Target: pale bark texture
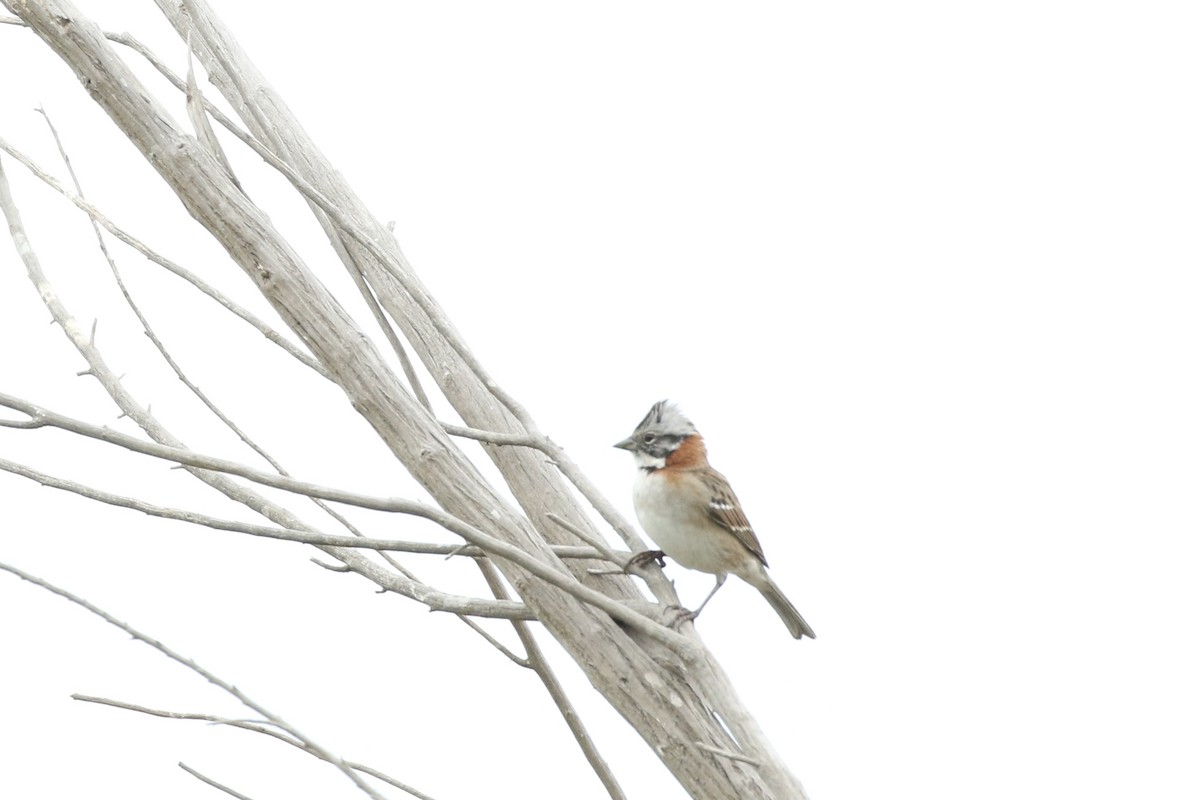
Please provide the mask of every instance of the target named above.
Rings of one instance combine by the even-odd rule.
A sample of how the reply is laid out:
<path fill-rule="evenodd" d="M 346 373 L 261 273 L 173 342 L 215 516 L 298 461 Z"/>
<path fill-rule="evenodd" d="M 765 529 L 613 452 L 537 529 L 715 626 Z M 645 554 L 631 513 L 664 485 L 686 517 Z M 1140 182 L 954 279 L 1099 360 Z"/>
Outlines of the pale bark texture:
<path fill-rule="evenodd" d="M 590 498 L 595 491 L 560 449 L 540 433 L 522 409 L 485 374 L 413 272 L 390 233 L 370 214 L 202 0 L 155 0 L 260 147 L 302 190 L 348 269 L 376 299 L 463 421 L 474 430 L 517 435 L 527 446 L 485 445 L 520 507 L 505 500 L 476 469 L 406 380 L 396 374 L 348 313 L 239 187 L 224 162 L 177 125 L 115 52 L 101 31 L 64 0 L 3 1 L 73 70 L 93 98 L 175 192 L 190 214 L 225 248 L 395 456 L 449 516 L 516 548 L 572 581 L 636 608 L 648 607 L 631 578 L 615 573 L 609 561 L 558 557 L 551 546 L 581 545 L 572 527 L 592 540 L 603 540 L 577 502 L 564 475 Z M 648 616 L 649 625 L 631 625 L 537 575 L 511 559 L 493 555 L 492 561 L 536 621 L 550 632 L 598 690 L 649 745 L 692 797 L 710 799 L 803 798 L 803 791 L 737 697 L 731 683 L 688 624 L 681 633 L 661 624 L 664 614 Z M 354 571 L 378 573 L 357 550 L 330 546 L 325 549 Z M 608 505 L 596 506 L 634 550 L 641 543 Z M 285 513 L 259 506 L 274 523 L 292 529 L 305 528 Z M 220 475 L 196 470 L 221 491 Z M 159 443 L 176 448 L 181 445 L 164 434 Z M 670 599 L 659 576 L 658 599 Z"/>

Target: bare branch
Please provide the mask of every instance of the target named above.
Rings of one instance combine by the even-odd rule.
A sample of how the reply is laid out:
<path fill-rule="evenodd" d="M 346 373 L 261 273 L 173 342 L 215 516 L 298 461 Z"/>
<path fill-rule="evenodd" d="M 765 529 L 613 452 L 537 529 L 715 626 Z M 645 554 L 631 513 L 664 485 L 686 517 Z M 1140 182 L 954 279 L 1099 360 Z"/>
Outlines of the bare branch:
<path fill-rule="evenodd" d="M 539 560 L 534 556 L 485 532 L 442 510 L 419 502 L 400 498 L 382 498 L 331 488 L 262 471 L 225 459 L 201 455 L 182 448 L 151 443 L 111 429 L 97 427 L 56 413 L 14 397 L 0 393 L 0 405 L 20 411 L 51 426 L 120 446 L 133 451 L 197 468 L 240 476 L 261 484 L 291 492 L 375 510 L 408 514 L 428 519 L 493 555 L 510 560 L 537 576 L 581 600 L 597 607 L 624 623 L 634 627 L 684 655 L 692 654 L 694 646 L 689 639 L 633 610 L 628 606 L 580 583 L 570 574 Z"/>
<path fill-rule="evenodd" d="M 356 770 L 385 782 L 421 800 L 434 800 L 434 798 L 383 773 L 366 765 L 355 763 L 357 762 L 347 762 Z"/>
<path fill-rule="evenodd" d="M 152 51 L 136 38 L 129 34 L 106 31 L 101 34 L 112 42 L 124 45 L 140 55 L 180 92 L 186 95 L 188 88 L 187 82 L 177 75 Z M 205 111 L 216 119 L 224 127 L 249 146 L 257 144 L 251 135 L 241 128 L 201 94 L 200 99 Z M 30 27 L 25 21 L 18 18 L 0 16 L 0 24 L 6 24 L 18 27 Z"/>
<path fill-rule="evenodd" d="M 528 625 L 515 619 L 512 624 L 527 654 L 526 663 L 536 672 L 568 726 L 590 765 L 613 800 L 625 800 L 625 795 L 610 767 L 599 751 L 541 649 Z M 510 597 L 499 573 L 490 561 L 480 559 L 477 563 L 489 586 L 497 600 L 506 600 Z"/>
<path fill-rule="evenodd" d="M 218 420 L 281 475 L 290 475 L 283 466 L 254 441 L 193 382 L 188 377 L 166 348 L 133 298 L 117 266 L 108 249 L 96 220 L 92 218 L 91 223 L 100 250 L 108 264 L 123 298 L 142 326 L 144 332 L 180 381 L 193 393 Z M 215 151 L 234 183 L 240 186 L 207 120 L 201 103 L 196 101 L 203 98 L 194 77 L 189 38 L 187 96 L 187 106 L 194 125 L 205 133 L 204 139 L 210 150 Z M 43 109 L 39 109 L 48 125 L 80 199 L 84 197 L 83 188 L 72 166 L 68 153 L 50 117 Z M 346 517 L 320 498 L 309 498 L 312 502 L 356 536 L 363 536 Z M 418 582 L 416 578 L 390 555 L 380 552 L 381 556 L 395 569 L 411 581 Z M 95 342 L 95 323 L 90 343 Z"/>
<path fill-rule="evenodd" d="M 295 184 L 302 179 L 263 145 L 226 116 L 205 98 L 195 85 L 190 56 L 192 49 L 189 35 L 189 68 L 187 81 L 182 80 L 142 43 L 130 35 L 105 32 L 104 36 L 110 40 L 127 46 L 139 53 L 188 99 L 187 108 L 194 125 L 211 152 L 215 153 L 235 183 L 236 178 L 207 121 L 200 112 L 202 108 L 274 168 Z M 432 407 L 407 353 L 359 270 L 353 267 L 351 257 L 334 237 L 334 246 L 339 249 L 350 274 L 381 330 L 389 341 L 418 400 L 429 411 Z M 328 220 L 328 215 L 316 196 L 310 196 L 297 186 L 308 202 Z M 7 17 L 8 24 L 25 26 L 24 21 Z M 267 336 L 278 345 L 291 342 Z M 324 372 L 313 361 L 307 365 Z M 317 195 L 316 190 L 310 188 L 310 193 Z M 93 213 L 80 205 L 88 214 Z"/>
<path fill-rule="evenodd" d="M 407 264 L 398 264 L 366 233 L 354 225 L 335 204 L 301 178 L 300 174 L 205 100 L 205 108 L 225 127 L 281 174 L 309 201 L 379 262 L 413 298 L 456 353 L 483 384 L 505 405 L 528 432 L 528 437 L 507 441 L 497 439 L 511 434 L 490 433 L 468 428 L 457 428 L 455 435 L 492 441 L 496 444 L 513 444 L 526 446 L 546 452 L 586 499 L 634 552 L 646 550 L 646 544 L 631 526 L 559 446 L 539 432 L 527 411 L 492 380 L 461 339 L 442 311 L 423 289 L 407 278 Z M 130 36 L 106 34 L 109 39 L 132 48 L 142 55 L 178 89 L 186 94 L 187 86 L 148 49 Z M 430 404 L 400 344 L 394 340 L 390 326 L 376 316 L 377 320 L 401 358 L 402 366 L 421 404 L 428 410 Z M 667 579 L 651 575 L 647 580 L 656 597 L 663 603 L 678 603 L 678 598 Z M 247 108 L 257 114 L 257 108 L 245 86 L 238 84 Z M 360 271 L 346 263 L 355 283 L 361 282 Z M 224 65 L 234 82 L 238 82 L 239 71 Z M 191 19 L 208 22 L 212 13 L 201 13 Z M 270 134 L 272 127 L 264 122 L 263 131 Z M 191 53 L 191 28 L 188 32 L 188 47 Z M 340 247 L 344 260 L 350 255 Z M 214 31 L 208 30 L 205 35 L 211 37 Z M 374 313 L 374 301 L 368 301 Z"/>
<path fill-rule="evenodd" d="M 458 451 L 444 447 L 444 440 L 429 428 L 430 419 L 414 412 L 421 408 L 405 393 L 341 307 L 318 282 L 258 208 L 249 203 L 212 161 L 179 131 L 133 73 L 103 46 L 98 29 L 65 0 L 46 0 L 35 7 L 2 2 L 28 22 L 84 79 L 104 88 L 92 93 L 174 190 L 190 212 L 216 236 L 289 324 L 320 352 L 318 356 L 362 411 L 392 451 L 446 504 L 463 510 L 479 523 L 491 515 L 508 538 L 550 556 L 544 544 L 531 537 L 529 522 L 493 504 L 501 501 Z M 565 579 L 560 571 L 532 557 L 518 568 L 534 570 L 550 585 L 571 595 L 586 594 L 594 601 L 608 604 L 607 613 L 665 645 L 687 648 L 686 639 L 633 614 L 617 602 Z M 531 596 L 539 605 L 539 612 L 553 612 L 554 626 L 561 631 L 578 630 L 579 618 L 562 616 L 563 610 L 579 610 L 575 604 L 562 604 L 558 597 L 535 592 Z M 437 460 L 430 460 L 428 442 L 437 444 Z M 238 492 L 235 487 L 222 483 L 222 491 Z M 526 557 L 520 548 L 512 547 L 512 553 Z M 359 571 L 369 570 L 368 563 L 356 567 Z"/>
<path fill-rule="evenodd" d="M 26 477 L 46 486 L 72 492 L 110 505 L 132 509 L 149 515 L 232 532 L 329 548 L 333 547 L 408 552 L 423 554 L 443 555 L 454 550 L 455 546 L 330 534 L 310 529 L 277 528 L 217 518 L 195 512 L 158 506 L 137 499 L 114 494 L 55 477 L 0 457 L 0 470 Z M 444 593 L 414 579 L 408 575 L 387 573 L 388 580 L 375 580 L 375 576 L 365 575 L 385 589 L 421 602 L 432 610 L 465 615 L 509 619 L 533 619 L 532 612 L 521 602 L 499 602 Z M 485 551 L 469 546 L 461 554 L 467 557 L 481 557 Z M 563 557 L 594 557 L 594 553 L 577 551 L 566 552 Z M 340 565 L 338 571 L 359 571 Z"/>
<path fill-rule="evenodd" d="M 365 279 L 361 269 L 326 214 L 310 200 L 306 199 L 317 220 L 325 230 L 330 241 L 377 324 L 397 357 L 403 372 L 415 397 L 425 410 L 432 414 L 433 408 L 405 347 L 377 298 L 374 291 Z"/>
<path fill-rule="evenodd" d="M 543 441 L 527 434 L 517 434 L 486 431 L 442 422 L 442 426 L 450 435 L 498 445 L 521 446 L 541 450 L 545 449 Z"/>
<path fill-rule="evenodd" d="M 25 234 L 3 170 L 0 164 L 0 205 L 8 219 L 11 234 L 43 301 L 61 327 L 91 366 L 88 372 L 98 379 L 125 414 L 132 417 L 158 440 L 174 445 L 183 444 L 170 434 L 120 386 L 120 378 L 110 371 L 95 346 L 94 334 L 85 337 L 73 318 L 62 304 L 43 272 Z M 385 588 L 424 603 L 435 609 L 484 616 L 528 616 L 528 610 L 518 604 L 506 609 L 497 608 L 493 602 L 444 594 L 394 572 L 384 572 L 353 550 L 328 550 L 357 572 Z M 194 472 L 196 476 L 238 501 L 245 503 L 292 530 L 306 528 L 289 513 L 224 477 L 207 472 Z M 35 418 L 28 421 L 0 421 L 4 427 L 29 429 L 40 426 Z"/>
<path fill-rule="evenodd" d="M 552 462 L 568 479 L 635 552 L 645 550 L 645 544 L 623 517 L 568 456 L 563 449 L 546 436 L 538 434 L 517 434 L 488 431 L 445 423 L 441 425 L 450 435 L 482 441 L 489 444 L 526 447 L 538 450 L 550 456 Z M 593 535 L 556 514 L 549 513 L 545 516 L 557 525 L 597 549 L 607 559 L 622 566 L 623 573 L 629 560 L 624 560 L 598 536 Z M 637 572 L 645 580 L 659 601 L 666 605 L 677 605 L 679 601 L 671 585 L 658 568 L 651 565 L 642 565 Z M 591 570 L 592 574 L 619 574 L 615 571 Z"/>
<path fill-rule="evenodd" d="M 379 539 L 361 535 L 349 536 L 324 533 L 320 531 L 272 527 L 219 518 L 197 512 L 160 506 L 138 499 L 112 493 L 50 475 L 0 457 L 0 470 L 23 476 L 45 486 L 68 491 L 110 505 L 132 509 L 151 516 L 180 521 L 220 530 L 312 545 L 403 552 L 419 554 L 478 558 L 487 555 L 483 549 L 472 546 L 441 544 L 403 540 Z M 592 548 L 555 545 L 550 549 L 561 558 L 598 558 L 602 555 Z M 625 557 L 618 552 L 617 558 Z"/>
<path fill-rule="evenodd" d="M 262 213 L 237 192 L 213 161 L 179 130 L 125 65 L 115 58 L 93 25 L 64 0 L 0 1 L 26 20 L 87 85 L 91 94 L 180 197 L 186 208 L 218 239 L 342 387 L 352 403 L 443 508 L 476 529 L 495 530 L 497 537 L 533 553 L 542 565 L 561 566 L 530 525 L 532 519 L 549 542 L 567 538 L 544 514 L 552 510 L 578 526 L 585 519 L 561 479 L 525 448 L 487 447 L 529 519 L 514 514 L 388 369 L 339 304 L 311 273 Z M 615 624 L 546 580 L 531 580 L 532 571 L 503 558 L 496 564 L 593 682 L 643 736 L 691 794 L 724 798 L 803 797 L 803 791 L 741 708 L 728 681 L 703 647 L 694 674 L 691 659 L 666 652 L 663 641 Z M 178 0 L 155 0 L 179 31 L 198 31 L 197 52 L 212 79 L 263 142 L 274 139 L 258 129 L 274 126 L 285 145 L 277 152 L 334 204 L 322 210 L 335 220 L 340 209 L 360 228 L 343 230 L 342 237 L 396 326 L 401 328 L 462 419 L 474 428 L 540 436 L 528 415 L 484 373 L 410 269 L 396 245 L 306 137 L 285 106 L 221 26 L 203 0 L 188 0 L 185 14 Z M 738 744 L 728 748 L 763 756 L 760 769 L 690 746 L 698 740 L 717 746 L 735 737 Z M 616 595 L 637 591 L 630 580 L 605 580 L 598 583 Z M 201 469 L 195 474 L 237 495 L 237 484 Z M 256 497 L 251 506 L 277 516 L 280 512 Z M 551 456 L 565 476 L 574 464 Z M 587 482 L 575 483 L 580 492 L 595 504 Z M 350 564 L 346 551 L 336 550 L 334 556 Z"/>
<path fill-rule="evenodd" d="M 314 752 L 301 741 L 269 726 L 251 721 L 229 719 L 208 714 L 166 711 L 110 699 L 78 694 L 71 694 L 72 699 L 85 702 L 106 705 L 162 718 L 203 721 L 246 730 L 274 738 L 321 759 L 319 754 Z M 346 760 L 345 764 L 355 770 L 372 776 L 406 792 L 420 800 L 433 800 L 433 798 L 373 768 L 358 762 Z"/>
<path fill-rule="evenodd" d="M 330 564 L 326 563 L 320 559 L 314 557 L 309 559 L 310 561 L 323 569 L 337 573 L 348 573 L 353 571 L 348 565 L 342 564 Z"/>
<path fill-rule="evenodd" d="M 518 655 L 505 645 L 494 637 L 480 625 L 470 618 L 464 615 L 458 615 L 461 620 L 476 633 L 516 665 L 528 669 L 532 668 L 528 660 Z M 523 624 L 523 621 L 513 620 L 514 623 Z"/>
<path fill-rule="evenodd" d="M 4 427 L 18 429 L 34 429 L 43 427 L 45 423 L 33 419 L 27 420 L 14 420 L 0 419 L 0 427 Z"/>
<path fill-rule="evenodd" d="M 76 595 L 8 564 L 0 562 L 0 569 L 11 573 L 24 580 L 47 590 L 83 608 L 175 661 L 231 695 L 244 705 L 261 715 L 271 724 L 288 733 L 304 743 L 305 747 L 342 771 L 361 789 L 376 800 L 385 800 L 359 777 L 339 758 L 255 701 L 235 686 L 225 681 L 192 660 L 179 654 L 159 641 L 143 633 Z"/>
<path fill-rule="evenodd" d="M 96 378 L 121 410 L 123 416 L 130 417 L 157 442 L 170 447 L 183 448 L 183 443 L 137 402 L 121 383 L 121 378 L 110 369 L 95 345 L 94 336 L 86 336 L 60 299 L 41 268 L 39 260 L 28 240 L 3 169 L 0 163 L 0 208 L 8 219 L 10 234 L 42 301 L 68 338 L 89 365 L 88 373 Z M 494 603 L 445 595 L 408 578 L 401 573 L 384 570 L 356 550 L 321 546 L 330 554 L 354 571 L 386 589 L 417 600 L 439 610 L 483 616 L 527 616 L 529 611 L 520 606 L 501 612 L 494 608 Z M 193 475 L 235 501 L 245 505 L 285 528 L 312 530 L 290 512 L 259 494 L 219 473 L 188 468 Z M 39 428 L 35 417 L 28 422 L 2 421 L 3 426 L 13 428 Z"/>
<path fill-rule="evenodd" d="M 109 266 L 115 281 L 126 303 L 141 325 L 144 332 L 180 381 L 228 428 L 244 443 L 273 467 L 282 474 L 286 474 L 280 465 L 252 440 L 226 415 L 216 406 L 198 386 L 189 379 L 158 337 L 140 307 L 134 300 L 107 246 L 96 217 L 89 215 L 90 222 L 97 240 L 98 247 Z M 80 200 L 85 200 L 84 191 L 59 134 L 51 119 L 44 109 L 38 108 L 49 128 Z M 191 91 L 194 83 L 189 52 L 189 111 L 193 108 Z M 88 343 L 95 345 L 95 325 Z M 229 171 L 232 177 L 232 167 Z"/>
<path fill-rule="evenodd" d="M 251 800 L 253 799 L 224 785 L 204 775 L 183 763 L 179 761 L 178 766 L 185 771 L 203 782 L 223 792 L 240 800 Z"/>
<path fill-rule="evenodd" d="M 51 175 L 40 168 L 34 161 L 0 137 L 0 149 L 11 156 L 42 182 L 63 196 L 115 237 L 138 252 L 147 259 L 186 281 L 214 301 L 254 328 L 268 340 L 280 347 L 299 361 L 328 379 L 330 375 L 312 356 L 304 352 L 279 332 L 187 269 L 161 255 L 114 223 L 104 213 L 75 193 L 70 191 Z"/>
<path fill-rule="evenodd" d="M 573 524 L 556 514 L 547 512 L 546 517 L 560 527 L 566 530 L 598 551 L 606 559 L 617 565 L 624 567 L 632 553 L 627 556 L 621 554 L 609 547 L 603 540 L 580 527 Z"/>
<path fill-rule="evenodd" d="M 476 391 L 478 387 L 496 397 L 499 388 L 483 371 L 410 269 L 389 229 L 379 225 L 290 115 L 282 99 L 269 87 L 204 2 L 192 1 L 186 14 L 179 7 L 159 1 L 159 8 L 189 43 L 195 30 L 202 34 L 197 52 L 204 61 L 210 77 L 263 140 L 271 143 L 275 153 L 231 125 L 230 129 L 284 176 L 314 205 L 320 207 L 319 220 L 337 220 L 344 230 L 330 240 L 353 241 L 363 252 L 351 254 L 348 247 L 334 246 L 353 272 L 363 271 L 363 255 L 371 256 L 366 265 L 377 263 L 382 271 L 374 270 L 368 278 L 393 319 L 400 325 L 460 414 L 497 418 Z M 539 482 L 536 489 L 527 481 L 513 479 L 528 466 L 492 451 L 517 499 L 531 513 L 531 506 L 544 507 L 546 495 L 566 509 L 574 506 L 557 484 Z M 562 463 L 582 493 L 617 530 L 635 553 L 646 547 L 634 531 L 568 460 Z M 670 583 L 651 577 L 650 589 L 663 603 L 679 603 Z M 531 420 L 511 397 L 504 396 L 508 406 L 530 428 Z M 365 228 L 346 229 L 346 219 L 359 219 Z M 408 304 L 395 289 L 398 285 L 413 302 Z M 308 184 L 299 170 L 324 189 Z M 470 377 L 461 374 L 464 364 Z M 337 200 L 331 203 L 321 192 Z"/>
<path fill-rule="evenodd" d="M 645 544 L 625 519 L 592 483 L 560 446 L 548 437 L 538 433 L 507 433 L 488 431 L 446 423 L 442 423 L 443 428 L 451 435 L 480 441 L 491 444 L 526 447 L 538 450 L 550 456 L 552 463 L 563 473 L 605 520 L 622 538 L 631 549 L 638 551 L 645 549 Z M 592 544 L 596 544 L 576 526 L 569 526 L 564 519 L 555 515 L 551 520 Z"/>
<path fill-rule="evenodd" d="M 252 150 L 274 167 L 270 151 L 205 98 L 194 84 L 192 69 L 190 35 L 188 40 L 189 59 L 188 81 L 181 79 L 147 47 L 128 33 L 104 32 L 104 36 L 111 41 L 127 46 L 147 60 L 162 76 L 187 97 L 188 112 L 198 130 L 203 127 L 214 146 L 209 149 L 217 154 L 235 183 L 236 178 L 206 119 L 201 115 L 202 122 L 198 122 L 193 115 L 200 115 L 201 108 Z M 376 321 L 388 340 L 417 399 L 429 411 L 432 407 L 409 356 L 386 317 L 371 289 L 363 280 L 362 273 L 351 265 L 351 258 L 336 236 L 330 237 Z M 283 346 L 309 366 L 325 374 L 323 369 L 306 354 L 295 351 L 286 339 L 276 338 L 262 331 L 272 341 Z M 25 21 L 15 18 L 0 18 L 0 22 L 27 28 Z M 308 200 L 315 210 L 328 218 L 312 200 Z"/>
<path fill-rule="evenodd" d="M 264 723 L 248 720 L 234 719 L 201 713 L 177 712 L 155 709 L 123 701 L 76 693 L 72 693 L 71 698 L 78 701 L 114 707 L 163 718 L 186 720 L 196 720 L 248 730 L 274 737 L 298 747 L 304 747 L 303 743 L 281 731 Z"/>
<path fill-rule="evenodd" d="M 346 235 L 370 253 L 422 306 L 439 331 L 484 382 L 496 392 L 496 397 L 519 418 L 529 416 L 516 401 L 505 393 L 491 380 L 441 311 L 430 302 L 424 292 L 414 285 L 377 242 L 374 237 L 354 223 L 352 219 L 273 152 L 253 138 L 243 140 L 271 166 L 282 174 L 308 201 L 314 205 L 335 224 L 340 234 Z M 220 35 L 211 26 L 212 15 L 205 9 L 198 9 L 195 3 L 187 2 L 188 18 L 211 47 L 213 38 Z M 239 71 L 227 63 L 222 65 L 232 81 L 240 83 Z M 238 87 L 242 95 L 248 98 L 251 94 L 244 84 Z M 257 103 L 246 103 L 250 113 L 257 114 Z M 263 129 L 270 132 L 270 125 L 260 118 Z M 220 58 L 221 48 L 213 48 L 213 52 Z M 381 323 L 386 332 L 391 328 Z"/>

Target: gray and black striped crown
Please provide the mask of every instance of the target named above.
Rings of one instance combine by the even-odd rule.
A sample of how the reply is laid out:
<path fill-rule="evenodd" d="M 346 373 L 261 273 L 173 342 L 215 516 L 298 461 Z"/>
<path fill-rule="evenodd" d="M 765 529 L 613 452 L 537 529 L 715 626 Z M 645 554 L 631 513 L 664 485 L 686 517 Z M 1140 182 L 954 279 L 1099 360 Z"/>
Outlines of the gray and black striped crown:
<path fill-rule="evenodd" d="M 654 404 L 648 413 L 638 425 L 632 435 L 615 446 L 621 449 L 644 452 L 657 458 L 664 458 L 678 447 L 682 441 L 696 432 L 695 426 L 687 419 L 676 405 L 664 400 Z"/>
<path fill-rule="evenodd" d="M 682 438 L 696 432 L 695 426 L 682 412 L 677 405 L 665 399 L 654 404 L 643 420 L 638 425 L 635 429 L 635 433 L 645 431 L 652 431 L 658 434 L 676 435 Z"/>

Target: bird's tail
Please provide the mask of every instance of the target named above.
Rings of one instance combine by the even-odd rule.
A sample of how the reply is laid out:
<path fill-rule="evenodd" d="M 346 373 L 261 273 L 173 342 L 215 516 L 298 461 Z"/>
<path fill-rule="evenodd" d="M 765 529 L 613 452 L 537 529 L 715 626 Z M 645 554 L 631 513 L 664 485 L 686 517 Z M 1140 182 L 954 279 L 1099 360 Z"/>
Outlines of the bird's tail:
<path fill-rule="evenodd" d="M 784 622 L 793 637 L 799 639 L 804 636 L 815 639 L 815 633 L 780 589 L 768 576 L 765 582 L 756 587 Z"/>

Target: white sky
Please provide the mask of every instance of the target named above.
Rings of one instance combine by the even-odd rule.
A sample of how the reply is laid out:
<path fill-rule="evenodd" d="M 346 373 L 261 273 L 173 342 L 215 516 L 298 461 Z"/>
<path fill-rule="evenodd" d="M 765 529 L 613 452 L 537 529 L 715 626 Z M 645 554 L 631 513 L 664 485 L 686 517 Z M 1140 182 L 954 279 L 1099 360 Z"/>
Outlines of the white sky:
<path fill-rule="evenodd" d="M 212 0 L 230 29 L 380 218 L 396 220 L 399 243 L 483 361 L 631 516 L 629 456 L 610 448 L 663 396 L 679 401 L 708 438 L 714 464 L 733 480 L 778 579 L 820 637 L 795 643 L 756 592 L 731 580 L 697 626 L 814 800 L 1200 796 L 1200 662 L 1192 636 L 1200 603 L 1197 529 L 1200 157 L 1194 3 L 750 3 L 342 3 L 338 7 Z M 541 688 L 454 619 L 309 564 L 305 548 L 150 520 L 0 474 L 0 558 L 70 589 L 212 669 L 343 756 L 369 763 L 437 797 L 604 797 Z M 249 716 L 195 676 L 49 593 L 0 575 L 0 797 L 216 797 L 174 765 L 180 760 L 257 799 L 359 796 L 330 768 L 247 733 L 80 704 L 73 691 L 175 710 Z M 378 495 L 416 493 L 342 399 L 139 257 L 119 245 L 114 252 L 157 329 L 194 378 L 297 475 Z M 136 235 L 259 309 L 266 308 L 47 49 L 25 31 L 0 25 L 0 136 L 63 175 L 36 105 L 52 114 L 90 197 Z M 199 450 L 239 454 L 166 374 L 121 306 L 83 218 L 0 155 L 48 274 L 131 389 Z M 127 431 L 38 301 L 8 241 L 0 249 L 0 390 Z M 179 472 L 50 432 L 0 431 L 0 456 L 157 502 L 239 515 Z M 557 652 L 552 652 L 581 712 L 632 798 L 682 798 L 663 767 Z M 230 143 L 235 168 L 316 270 L 341 291 L 347 282 L 303 210 L 253 158 Z M 82 9 L 109 30 L 133 32 L 182 72 L 185 50 L 148 4 L 86 3 Z M 412 556 L 417 573 L 453 590 L 480 592 L 466 566 Z M 355 515 L 379 536 L 439 537 L 428 524 Z M 669 568 L 685 601 L 700 602 L 711 578 Z M 180 121 L 183 102 L 152 82 Z"/>

